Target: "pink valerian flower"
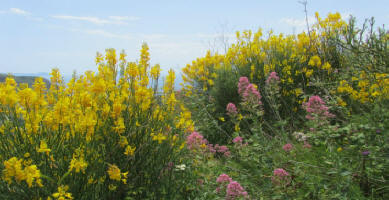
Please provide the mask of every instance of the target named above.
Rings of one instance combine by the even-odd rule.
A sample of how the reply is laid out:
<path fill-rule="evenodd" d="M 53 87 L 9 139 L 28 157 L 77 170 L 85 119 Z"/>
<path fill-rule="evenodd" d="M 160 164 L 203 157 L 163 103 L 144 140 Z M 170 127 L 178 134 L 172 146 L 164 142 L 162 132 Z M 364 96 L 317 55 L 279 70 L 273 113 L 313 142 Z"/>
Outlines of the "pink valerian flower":
<path fill-rule="evenodd" d="M 228 147 L 224 145 L 220 146 L 218 146 L 218 152 L 223 153 L 227 152 L 228 151 L 229 151 Z"/>
<path fill-rule="evenodd" d="M 248 194 L 240 184 L 236 181 L 231 181 L 227 186 L 227 190 L 226 199 L 231 200 L 235 199 L 236 198 L 243 197 L 247 197 Z"/>
<path fill-rule="evenodd" d="M 256 86 L 255 85 L 250 83 L 247 77 L 240 77 L 238 85 L 238 92 L 242 97 L 243 102 L 247 102 L 253 104 L 257 104 L 261 105 L 262 104 L 261 99 L 262 98 Z"/>
<path fill-rule="evenodd" d="M 367 150 L 365 152 L 364 150 L 361 154 L 365 156 L 367 156 L 371 153 Z"/>
<path fill-rule="evenodd" d="M 253 104 L 257 104 L 261 105 L 262 104 L 261 99 L 262 98 L 259 92 L 254 84 L 249 84 L 246 89 L 243 93 L 242 95 L 243 99 L 244 102 L 248 102 Z"/>
<path fill-rule="evenodd" d="M 290 177 L 289 173 L 285 171 L 285 170 L 281 168 L 278 168 L 273 171 L 273 173 L 272 180 L 273 184 L 278 185 L 286 185 L 290 183 Z"/>
<path fill-rule="evenodd" d="M 235 137 L 232 141 L 233 143 L 238 144 L 242 144 L 243 142 L 243 138 L 239 136 Z"/>
<path fill-rule="evenodd" d="M 222 189 L 226 187 L 226 199 L 228 200 L 232 200 L 236 198 L 243 197 L 247 197 L 248 195 L 248 194 L 240 184 L 236 181 L 235 181 L 230 177 L 226 174 L 222 174 L 217 178 L 216 182 L 220 184 L 219 187 L 216 188 L 216 192 L 219 193 L 220 193 Z"/>
<path fill-rule="evenodd" d="M 287 145 L 286 143 L 283 147 L 283 151 L 284 150 L 287 152 L 291 151 L 293 149 L 293 145 L 289 143 Z"/>
<path fill-rule="evenodd" d="M 214 144 L 208 144 L 208 148 L 211 153 L 216 153 L 217 152 L 213 145 Z"/>
<path fill-rule="evenodd" d="M 195 131 L 194 131 L 188 136 L 187 137 L 186 142 L 189 150 L 197 149 L 202 149 L 203 151 L 202 150 L 203 153 L 207 152 L 214 153 L 219 153 L 225 156 L 225 157 L 229 157 L 231 154 L 227 146 L 219 146 L 217 143 L 216 145 L 210 144 L 208 142 L 201 134 Z"/>
<path fill-rule="evenodd" d="M 238 84 L 238 93 L 241 95 L 246 89 L 249 84 L 250 84 L 248 78 L 246 77 L 240 77 Z"/>
<path fill-rule="evenodd" d="M 216 182 L 219 183 L 228 183 L 232 181 L 232 177 L 231 179 L 227 174 L 222 174 L 217 178 Z"/>
<path fill-rule="evenodd" d="M 205 140 L 201 134 L 195 131 L 194 131 L 188 136 L 187 137 L 186 142 L 188 146 L 188 149 L 195 149 L 208 144 L 208 141 L 206 139 Z"/>
<path fill-rule="evenodd" d="M 213 153 L 218 153 L 222 154 L 226 157 L 229 157 L 231 154 L 227 146 L 219 146 L 218 144 L 214 145 L 213 144 L 209 144 L 208 147 L 210 152 Z"/>
<path fill-rule="evenodd" d="M 243 138 L 239 136 L 235 137 L 232 141 L 236 146 L 237 144 L 238 149 L 240 147 L 247 146 L 248 144 L 248 142 L 245 142 L 243 145 Z"/>
<path fill-rule="evenodd" d="M 304 103 L 303 106 L 308 114 L 306 116 L 307 119 L 310 120 L 323 120 L 329 118 L 336 117 L 328 111 L 329 109 L 326 105 L 325 107 L 325 102 L 318 96 L 311 96 L 308 101 L 309 102 Z"/>
<path fill-rule="evenodd" d="M 268 77 L 266 81 L 266 84 L 277 83 L 279 81 L 279 77 L 278 77 L 276 72 L 271 72 Z"/>
<path fill-rule="evenodd" d="M 303 147 L 306 148 L 310 149 L 312 147 L 311 144 L 310 144 L 306 141 L 304 141 L 304 143 Z"/>
<path fill-rule="evenodd" d="M 222 153 L 225 157 L 229 157 L 231 154 L 228 148 L 229 147 L 222 145 L 224 146 L 219 146 L 217 151 L 218 153 Z"/>
<path fill-rule="evenodd" d="M 278 168 L 273 171 L 273 176 L 280 177 L 289 176 L 289 173 L 285 171 L 285 170 L 281 168 Z"/>
<path fill-rule="evenodd" d="M 237 114 L 238 112 L 237 113 L 237 109 L 235 105 L 236 104 L 231 103 L 228 103 L 226 110 L 227 110 L 227 114 L 231 116 L 233 116 Z"/>

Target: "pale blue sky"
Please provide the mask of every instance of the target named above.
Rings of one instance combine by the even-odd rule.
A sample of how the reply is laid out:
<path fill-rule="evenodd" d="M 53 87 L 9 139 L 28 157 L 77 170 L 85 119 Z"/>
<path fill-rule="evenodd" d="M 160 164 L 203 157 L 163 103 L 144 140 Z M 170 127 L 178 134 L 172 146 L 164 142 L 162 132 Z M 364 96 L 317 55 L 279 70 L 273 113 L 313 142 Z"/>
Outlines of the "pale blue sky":
<path fill-rule="evenodd" d="M 74 69 L 79 73 L 89 69 L 95 70 L 94 58 L 97 51 L 103 52 L 107 48 L 115 48 L 119 51 L 124 49 L 130 60 L 137 60 L 142 42 L 147 42 L 150 48 L 152 64 L 160 63 L 163 69 L 173 68 L 178 70 L 197 57 L 203 56 L 206 50 L 215 46 L 215 37 L 222 32 L 232 40 L 235 30 L 252 29 L 256 30 L 261 26 L 265 32 L 272 29 L 277 33 L 281 32 L 288 33 L 299 32 L 304 29 L 304 18 L 303 7 L 295 0 L 238 0 L 153 0 L 133 1 L 113 0 L 0 0 L 0 73 L 22 73 L 49 72 L 51 68 L 58 67 L 63 74 L 71 74 Z M 323 17 L 329 12 L 339 12 L 344 15 L 352 14 L 360 22 L 369 17 L 374 16 L 378 25 L 388 24 L 389 18 L 389 0 L 308 0 L 308 13 L 311 19 L 316 11 Z"/>

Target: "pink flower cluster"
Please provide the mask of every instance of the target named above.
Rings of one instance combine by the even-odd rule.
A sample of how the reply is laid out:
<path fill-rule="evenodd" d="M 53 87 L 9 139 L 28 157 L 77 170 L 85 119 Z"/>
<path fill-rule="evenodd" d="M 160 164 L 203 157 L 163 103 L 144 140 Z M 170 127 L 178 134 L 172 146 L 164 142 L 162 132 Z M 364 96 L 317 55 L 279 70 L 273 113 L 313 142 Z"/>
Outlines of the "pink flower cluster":
<path fill-rule="evenodd" d="M 223 185 L 219 186 L 216 190 L 218 194 L 223 186 L 224 188 L 226 184 L 226 199 L 229 200 L 233 200 L 240 197 L 248 197 L 248 194 L 240 184 L 236 181 L 235 181 L 226 174 L 222 174 L 217 178 L 216 182 Z"/>
<path fill-rule="evenodd" d="M 222 174 L 217 178 L 216 182 L 219 183 L 228 183 L 232 181 L 232 177 L 231 179 L 227 174 Z"/>
<path fill-rule="evenodd" d="M 235 137 L 232 141 L 233 143 L 238 144 L 242 144 L 243 142 L 243 138 L 239 136 Z"/>
<path fill-rule="evenodd" d="M 273 184 L 278 185 L 286 185 L 290 183 L 290 177 L 289 173 L 285 171 L 285 170 L 281 168 L 278 168 L 273 171 L 273 173 L 272 180 Z"/>
<path fill-rule="evenodd" d="M 238 93 L 241 94 L 245 91 L 248 85 L 250 84 L 248 78 L 246 77 L 240 77 L 238 84 Z"/>
<path fill-rule="evenodd" d="M 276 72 L 271 72 L 268 77 L 266 81 L 266 85 L 267 84 L 275 83 L 279 81 L 279 77 L 278 77 Z"/>
<path fill-rule="evenodd" d="M 261 99 L 262 98 L 259 92 L 255 86 L 249 82 L 247 77 L 240 77 L 238 85 L 238 92 L 242 97 L 244 102 L 248 102 L 250 103 L 262 105 Z"/>
<path fill-rule="evenodd" d="M 231 181 L 227 186 L 227 194 L 226 199 L 235 199 L 237 197 L 246 197 L 248 194 L 240 184 L 236 181 Z"/>
<path fill-rule="evenodd" d="M 283 150 L 287 152 L 289 152 L 293 149 L 293 145 L 289 143 L 287 145 L 286 143 L 283 147 Z"/>
<path fill-rule="evenodd" d="M 218 144 L 214 145 L 213 144 L 209 144 L 208 147 L 209 147 L 209 151 L 212 153 L 220 153 L 227 157 L 229 157 L 231 154 L 227 146 L 224 145 L 220 146 Z"/>
<path fill-rule="evenodd" d="M 304 143 L 303 147 L 309 149 L 313 146 L 306 141 L 304 141 Z"/>
<path fill-rule="evenodd" d="M 262 103 L 260 99 L 262 98 L 259 92 L 255 86 L 253 84 L 249 84 L 246 89 L 242 96 L 243 97 L 243 101 L 252 103 L 261 105 Z"/>
<path fill-rule="evenodd" d="M 328 110 L 330 109 L 326 106 L 325 107 L 325 102 L 318 96 L 311 96 L 308 101 L 308 102 L 303 104 L 304 107 L 307 113 L 306 118 L 309 120 L 315 120 L 315 119 L 319 120 L 323 120 L 325 119 L 334 117 L 336 115 L 331 114 Z"/>
<path fill-rule="evenodd" d="M 188 136 L 187 137 L 186 142 L 189 150 L 199 149 L 203 148 L 204 152 L 217 153 L 223 154 L 224 156 L 229 157 L 231 154 L 227 146 L 222 145 L 222 146 L 217 145 L 219 144 L 214 145 L 209 143 L 201 134 L 195 131 L 194 131 Z"/>
<path fill-rule="evenodd" d="M 231 116 L 233 116 L 237 114 L 238 112 L 237 113 L 237 109 L 235 105 L 236 104 L 231 103 L 228 103 L 226 110 L 227 110 L 227 114 Z"/>
<path fill-rule="evenodd" d="M 187 137 L 186 142 L 188 146 L 188 150 L 189 148 L 190 150 L 198 148 L 203 145 L 207 145 L 208 143 L 208 141 L 199 133 L 195 131 L 194 131 L 188 136 Z"/>

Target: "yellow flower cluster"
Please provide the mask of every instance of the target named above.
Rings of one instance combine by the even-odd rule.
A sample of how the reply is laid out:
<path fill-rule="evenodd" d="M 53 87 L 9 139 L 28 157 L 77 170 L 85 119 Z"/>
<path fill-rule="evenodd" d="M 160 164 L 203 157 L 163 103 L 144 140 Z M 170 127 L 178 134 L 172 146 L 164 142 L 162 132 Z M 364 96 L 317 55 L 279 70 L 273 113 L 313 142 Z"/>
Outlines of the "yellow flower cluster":
<path fill-rule="evenodd" d="M 69 189 L 68 186 L 59 186 L 57 192 L 52 194 L 52 197 L 56 198 L 54 199 L 63 200 L 68 200 L 73 199 L 72 194 L 66 191 Z M 52 198 L 48 197 L 48 200 Z"/>
<path fill-rule="evenodd" d="M 85 169 L 86 169 L 88 165 L 84 159 L 82 155 L 73 154 L 73 157 L 70 163 L 69 170 L 70 171 L 72 171 L 74 169 L 76 173 L 79 173 L 81 170 L 84 174 L 85 173 Z"/>
<path fill-rule="evenodd" d="M 322 35 L 328 34 L 332 35 L 337 31 L 343 30 L 342 29 L 347 27 L 347 25 L 346 23 L 342 18 L 340 14 L 341 13 L 329 13 L 326 19 L 321 19 L 318 13 L 316 11 L 315 16 L 317 22 L 314 26 L 314 27 L 319 28 L 326 30 L 322 32 Z"/>
<path fill-rule="evenodd" d="M 159 144 L 163 143 L 161 142 L 165 140 L 166 140 L 166 136 L 164 134 L 160 133 L 159 133 L 156 135 L 152 133 L 151 136 L 152 136 L 152 140 L 154 141 L 158 141 Z"/>
<path fill-rule="evenodd" d="M 128 156 L 133 156 L 135 152 L 136 148 L 137 147 L 132 147 L 129 145 L 127 145 L 125 149 L 125 150 L 124 154 Z"/>
<path fill-rule="evenodd" d="M 50 154 L 48 153 L 52 150 L 48 148 L 47 143 L 43 140 L 41 140 L 39 149 L 37 149 L 37 152 L 41 152 L 40 153 L 44 152 L 48 155 Z"/>
<path fill-rule="evenodd" d="M 313 66 L 319 67 L 321 66 L 321 62 L 320 57 L 319 58 L 316 54 L 315 56 L 311 57 L 308 63 L 308 65 Z"/>
<path fill-rule="evenodd" d="M 190 83 L 190 85 L 193 85 L 197 80 L 197 82 L 204 91 L 207 91 L 209 87 L 213 86 L 214 82 L 213 80 L 215 79 L 217 75 L 216 76 L 215 70 L 221 67 L 224 60 L 224 56 L 216 54 L 212 56 L 210 51 L 207 51 L 207 55 L 203 58 L 199 58 L 186 66 L 183 70 L 184 76 L 183 74 L 183 78 L 184 82 Z M 188 86 L 187 84 L 185 89 L 189 89 L 189 91 L 192 87 Z"/>
<path fill-rule="evenodd" d="M 36 185 L 40 187 L 43 187 L 42 182 L 40 178 L 41 176 L 40 171 L 37 167 L 36 165 L 28 165 L 22 164 L 23 160 L 24 159 L 19 159 L 15 157 L 13 157 L 8 160 L 4 161 L 4 164 L 5 168 L 3 171 L 3 179 L 9 183 L 7 184 L 11 184 L 13 179 L 14 178 L 17 183 L 21 183 L 19 182 L 24 181 L 28 184 L 28 187 L 33 187 L 34 185 L 34 180 L 36 184 Z"/>
<path fill-rule="evenodd" d="M 122 181 L 125 185 L 127 182 L 127 178 L 128 172 L 122 173 L 121 174 L 121 170 L 115 165 L 109 165 L 109 167 L 107 171 L 108 175 L 109 173 L 109 177 L 111 180 Z"/>
<path fill-rule="evenodd" d="M 350 81 L 344 80 L 340 81 L 339 85 L 336 92 L 349 95 L 353 99 L 362 103 L 374 102 L 376 100 L 380 100 L 389 99 L 389 74 L 383 73 L 376 73 L 372 74 L 362 71 L 358 77 L 352 77 Z"/>

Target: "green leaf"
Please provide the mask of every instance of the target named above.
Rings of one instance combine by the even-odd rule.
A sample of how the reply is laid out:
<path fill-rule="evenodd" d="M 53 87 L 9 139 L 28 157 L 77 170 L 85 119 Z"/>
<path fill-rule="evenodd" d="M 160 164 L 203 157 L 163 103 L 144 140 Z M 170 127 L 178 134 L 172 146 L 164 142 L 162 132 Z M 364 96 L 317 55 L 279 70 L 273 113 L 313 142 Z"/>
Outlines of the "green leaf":
<path fill-rule="evenodd" d="M 353 173 L 349 171 L 344 171 L 346 172 L 342 172 L 341 175 L 342 176 L 347 176 Z"/>

